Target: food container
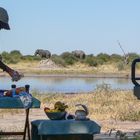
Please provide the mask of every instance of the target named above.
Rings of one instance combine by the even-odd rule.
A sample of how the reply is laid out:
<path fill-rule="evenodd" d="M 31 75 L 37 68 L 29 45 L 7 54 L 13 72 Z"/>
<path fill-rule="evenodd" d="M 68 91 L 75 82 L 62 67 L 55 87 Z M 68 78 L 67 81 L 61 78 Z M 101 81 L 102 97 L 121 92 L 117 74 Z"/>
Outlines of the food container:
<path fill-rule="evenodd" d="M 45 113 L 50 120 L 61 120 L 65 119 L 66 112 L 45 112 Z"/>

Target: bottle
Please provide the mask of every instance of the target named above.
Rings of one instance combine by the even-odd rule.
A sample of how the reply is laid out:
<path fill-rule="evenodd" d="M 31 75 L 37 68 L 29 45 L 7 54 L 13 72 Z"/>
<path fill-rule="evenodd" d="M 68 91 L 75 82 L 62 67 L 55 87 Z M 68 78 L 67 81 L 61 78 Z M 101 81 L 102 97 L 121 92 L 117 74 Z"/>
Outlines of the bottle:
<path fill-rule="evenodd" d="M 29 92 L 30 85 L 25 85 L 25 90 L 28 94 Z"/>
<path fill-rule="evenodd" d="M 0 91 L 0 97 L 3 97 L 4 95 L 4 91 Z"/>
<path fill-rule="evenodd" d="M 24 108 L 26 108 L 26 109 L 31 107 L 32 105 L 32 97 L 30 93 L 29 95 L 29 91 L 30 85 L 25 85 L 25 92 L 22 92 L 22 93 L 20 97 L 21 100 L 23 104 Z"/>
<path fill-rule="evenodd" d="M 12 97 L 16 97 L 16 85 L 12 84 L 14 85 L 11 85 Z"/>

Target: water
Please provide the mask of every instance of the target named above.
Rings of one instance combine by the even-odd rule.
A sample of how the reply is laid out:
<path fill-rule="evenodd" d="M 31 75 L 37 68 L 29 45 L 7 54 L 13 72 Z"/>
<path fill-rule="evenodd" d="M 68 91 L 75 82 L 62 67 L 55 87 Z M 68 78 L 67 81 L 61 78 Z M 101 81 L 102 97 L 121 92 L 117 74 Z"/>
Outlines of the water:
<path fill-rule="evenodd" d="M 31 91 L 32 90 L 37 90 L 43 92 L 65 93 L 82 92 L 87 92 L 95 90 L 95 87 L 96 89 L 97 85 L 104 84 L 102 83 L 108 84 L 114 89 L 121 89 L 126 90 L 133 89 L 133 85 L 130 79 L 116 78 L 77 78 L 59 77 L 47 77 L 42 76 L 38 77 L 25 77 L 23 78 L 19 81 L 15 83 L 14 81 L 14 84 L 18 85 L 16 86 L 18 87 L 23 86 L 29 83 Z M 10 77 L 1 77 L 0 80 L 0 89 L 9 89 L 11 88 L 11 84 L 13 84 L 13 82 L 11 81 Z"/>

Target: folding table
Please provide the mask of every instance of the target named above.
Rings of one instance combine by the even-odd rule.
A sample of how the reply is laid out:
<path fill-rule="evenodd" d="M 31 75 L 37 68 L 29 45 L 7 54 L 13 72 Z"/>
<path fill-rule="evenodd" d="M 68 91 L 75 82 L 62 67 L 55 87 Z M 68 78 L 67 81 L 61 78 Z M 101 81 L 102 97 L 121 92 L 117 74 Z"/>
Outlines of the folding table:
<path fill-rule="evenodd" d="M 0 109 L 25 109 L 25 122 L 24 131 L 22 132 L 0 132 L 0 135 L 23 135 L 23 140 L 27 139 L 26 138 L 26 131 L 28 135 L 28 140 L 32 139 L 30 137 L 30 133 L 29 118 L 29 112 L 30 108 L 40 108 L 40 101 L 37 99 L 33 97 L 32 99 L 32 103 L 31 107 L 26 109 L 21 101 L 20 98 L 16 97 L 0 97 Z"/>

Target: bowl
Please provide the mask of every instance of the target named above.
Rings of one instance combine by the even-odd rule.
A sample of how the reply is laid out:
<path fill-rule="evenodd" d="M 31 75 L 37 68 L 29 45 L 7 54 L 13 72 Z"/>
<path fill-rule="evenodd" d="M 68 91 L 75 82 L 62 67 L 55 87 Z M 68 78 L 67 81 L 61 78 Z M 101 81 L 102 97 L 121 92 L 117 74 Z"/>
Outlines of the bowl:
<path fill-rule="evenodd" d="M 61 120 L 65 119 L 66 112 L 45 112 L 47 116 L 50 120 Z"/>

